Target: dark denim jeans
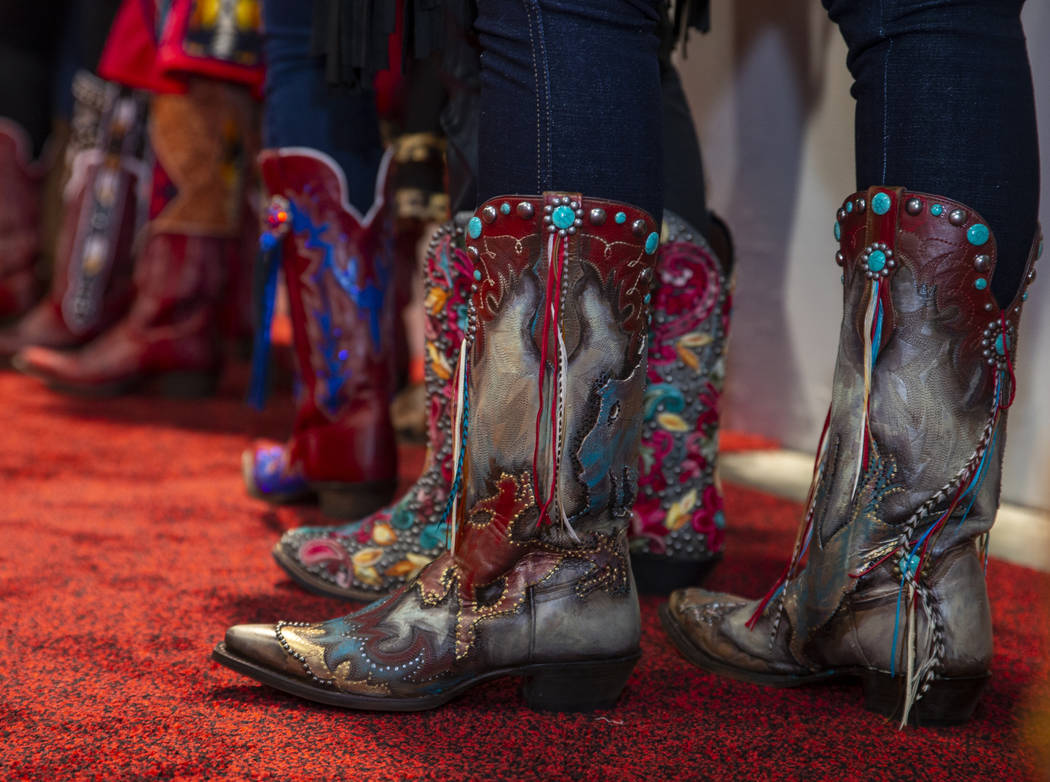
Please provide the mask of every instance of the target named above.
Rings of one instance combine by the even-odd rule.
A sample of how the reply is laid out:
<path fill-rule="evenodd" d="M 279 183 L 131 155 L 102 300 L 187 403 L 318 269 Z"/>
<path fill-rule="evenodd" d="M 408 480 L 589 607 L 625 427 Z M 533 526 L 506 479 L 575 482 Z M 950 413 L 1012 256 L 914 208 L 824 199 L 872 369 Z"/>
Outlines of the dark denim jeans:
<path fill-rule="evenodd" d="M 482 48 L 478 187 L 481 201 L 502 193 L 537 193 L 552 189 L 580 191 L 590 196 L 617 199 L 642 207 L 659 220 L 662 212 L 662 124 L 658 26 L 661 0 L 480 0 L 476 27 Z"/>
<path fill-rule="evenodd" d="M 1007 303 L 1017 289 L 1037 222 L 1039 186 L 1039 160 L 1033 86 L 1020 15 L 1024 0 L 822 0 L 832 20 L 838 24 L 849 48 L 847 63 L 854 79 L 857 187 L 883 184 L 945 195 L 968 205 L 980 212 L 996 234 L 1000 259 L 992 287 L 1000 302 Z"/>
<path fill-rule="evenodd" d="M 344 171 L 348 185 L 350 202 L 364 214 L 374 200 L 375 182 L 382 151 L 374 93 L 369 89 L 355 93 L 326 84 L 322 59 L 310 54 L 313 4 L 307 0 L 263 0 L 264 48 L 267 65 L 264 114 L 264 143 L 269 147 L 303 146 L 318 150 L 332 157 Z"/>

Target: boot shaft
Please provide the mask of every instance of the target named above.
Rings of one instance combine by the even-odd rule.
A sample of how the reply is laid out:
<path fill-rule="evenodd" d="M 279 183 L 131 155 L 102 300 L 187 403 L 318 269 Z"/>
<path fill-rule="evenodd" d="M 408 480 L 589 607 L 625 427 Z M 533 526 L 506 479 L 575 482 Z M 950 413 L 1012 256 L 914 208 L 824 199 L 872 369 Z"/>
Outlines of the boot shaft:
<path fill-rule="evenodd" d="M 843 267 L 844 308 L 832 403 L 820 451 L 804 534 L 800 540 L 809 557 L 805 570 L 784 592 L 802 640 L 831 619 L 846 596 L 858 589 L 870 590 L 887 578 L 899 591 L 928 579 L 934 558 L 985 533 L 991 528 L 999 502 L 1001 459 L 1005 443 L 1006 411 L 1013 397 L 1018 323 L 1026 293 L 1021 289 L 1008 307 L 1000 309 L 989 286 L 997 261 L 995 240 L 981 217 L 970 208 L 938 196 L 881 187 L 851 196 L 839 211 L 834 231 L 841 244 L 835 260 Z M 1039 240 L 1033 244 L 1025 286 L 1035 277 L 1030 268 L 1038 254 Z M 794 649 L 803 658 L 801 641 Z"/>
<path fill-rule="evenodd" d="M 303 148 L 265 150 L 260 156 L 261 175 L 271 198 L 268 220 L 271 242 L 279 242 L 280 261 L 287 287 L 299 375 L 302 385 L 297 426 L 313 422 L 334 421 L 365 397 L 385 407 L 393 384 L 392 336 L 395 313 L 392 303 L 393 242 L 391 216 L 386 202 L 385 183 L 390 154 L 385 155 L 377 180 L 376 199 L 367 213 L 362 215 L 347 202 L 345 178 L 335 162 L 319 151 Z"/>
<path fill-rule="evenodd" d="M 64 189 L 64 213 L 56 250 L 56 266 L 51 291 L 51 303 L 66 329 L 80 342 L 115 322 L 126 310 L 132 294 L 133 245 L 135 237 L 145 219 L 150 179 L 146 133 L 148 97 L 81 71 L 74 81 L 74 94 L 78 101 L 74 111 L 73 139 L 67 152 L 68 177 Z"/>
<path fill-rule="evenodd" d="M 607 533 L 626 526 L 635 492 L 645 378 L 650 289 L 659 237 L 651 217 L 628 205 L 552 192 L 540 197 L 509 196 L 490 200 L 469 221 L 467 249 L 476 267 L 467 341 L 468 357 L 461 362 L 460 414 L 466 433 L 461 472 L 469 527 L 515 525 L 514 537 L 528 538 L 540 530 L 545 538 L 567 545 L 580 530 Z"/>

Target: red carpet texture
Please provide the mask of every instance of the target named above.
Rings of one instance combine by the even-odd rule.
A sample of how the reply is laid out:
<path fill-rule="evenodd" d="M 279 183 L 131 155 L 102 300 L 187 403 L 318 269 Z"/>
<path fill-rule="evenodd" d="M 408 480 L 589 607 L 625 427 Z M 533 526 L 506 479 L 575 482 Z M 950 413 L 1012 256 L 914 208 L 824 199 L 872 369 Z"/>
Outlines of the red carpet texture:
<path fill-rule="evenodd" d="M 645 599 L 643 656 L 617 709 L 589 715 L 536 714 L 521 707 L 515 681 L 492 682 L 435 712 L 403 715 L 356 713 L 310 705 L 248 681 L 209 661 L 210 650 L 231 622 L 320 619 L 348 612 L 348 605 L 302 593 L 273 564 L 268 550 L 282 530 L 320 517 L 302 509 L 272 510 L 244 495 L 239 478 L 239 453 L 253 435 L 280 435 L 289 415 L 287 399 L 261 416 L 244 408 L 232 382 L 220 398 L 203 403 L 134 399 L 98 401 L 62 398 L 17 375 L 0 373 L 0 602 L 3 663 L 0 667 L 0 778 L 419 779 L 637 779 L 1034 779 L 1046 775 L 1040 753 L 1050 742 L 1046 712 L 1047 621 L 1041 607 L 1050 589 L 1050 576 L 995 561 L 988 568 L 998 642 L 992 681 L 972 723 L 960 728 L 905 730 L 860 708 L 860 687 L 835 685 L 779 692 L 709 676 L 685 663 L 658 626 L 655 599 Z M 709 585 L 758 596 L 782 568 L 793 540 L 798 505 L 728 486 L 729 537 L 726 556 Z M 729 437 L 726 447 L 761 447 L 762 440 Z M 407 451 L 406 480 L 419 465 L 420 452 Z"/>

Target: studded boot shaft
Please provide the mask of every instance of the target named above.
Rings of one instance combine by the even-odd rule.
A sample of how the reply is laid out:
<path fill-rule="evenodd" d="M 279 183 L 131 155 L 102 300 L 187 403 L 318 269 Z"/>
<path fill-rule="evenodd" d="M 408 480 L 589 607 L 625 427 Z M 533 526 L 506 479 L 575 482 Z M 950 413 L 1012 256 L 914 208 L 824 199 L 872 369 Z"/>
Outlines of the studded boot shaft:
<path fill-rule="evenodd" d="M 261 172 L 271 198 L 268 242 L 277 253 L 287 287 L 297 368 L 302 385 L 291 440 L 285 445 L 261 444 L 243 455 L 244 478 L 252 494 L 278 503 L 317 494 L 324 513 L 337 518 L 359 518 L 388 502 L 396 486 L 397 458 L 389 407 L 394 382 L 392 217 L 385 193 L 389 151 L 380 167 L 374 203 L 364 216 L 348 203 L 345 178 L 337 164 L 323 153 L 305 148 L 265 150 L 260 157 Z M 272 299 L 275 277 L 270 282 Z"/>
<path fill-rule="evenodd" d="M 840 209 L 835 227 L 844 284 L 844 311 L 832 403 L 818 455 L 810 501 L 793 558 L 783 579 L 761 603 L 694 590 L 675 593 L 663 618 L 684 654 L 710 670 L 768 684 L 791 685 L 851 672 L 863 676 L 868 707 L 920 723 L 967 720 L 988 673 L 992 642 L 989 606 L 976 541 L 990 531 L 998 504 L 1007 409 L 1013 397 L 1017 331 L 1025 290 L 1001 311 L 989 290 L 996 263 L 996 242 L 975 211 L 946 199 L 887 187 L 852 195 Z M 1033 243 L 1027 283 L 1040 245 Z"/>
<path fill-rule="evenodd" d="M 292 578 L 312 591 L 348 600 L 370 601 L 405 584 L 445 548 L 447 535 L 444 511 L 453 474 L 451 430 L 455 367 L 466 325 L 472 265 L 465 252 L 463 228 L 450 223 L 436 229 L 429 242 L 424 263 L 425 296 L 424 307 L 427 454 L 422 475 L 398 502 L 359 521 L 340 526 L 304 527 L 286 532 L 274 549 L 274 557 Z"/>
<path fill-rule="evenodd" d="M 148 104 L 147 96 L 104 81 L 86 72 L 79 72 L 72 87 L 76 101 L 73 120 L 73 137 L 67 151 L 67 170 L 62 221 L 56 245 L 56 263 L 50 293 L 12 328 L 0 333 L 0 356 L 9 356 L 30 345 L 54 348 L 72 348 L 86 343 L 125 315 L 133 296 L 133 241 L 145 220 L 150 174 L 147 162 L 146 123 Z"/>
<path fill-rule="evenodd" d="M 468 251 L 475 263 L 471 313 L 457 371 L 453 493 L 447 508 L 454 543 L 406 587 L 351 616 L 318 624 L 298 623 L 231 627 L 214 658 L 254 678 L 306 698 L 354 708 L 412 711 L 437 706 L 477 683 L 505 674 L 525 677 L 525 702 L 539 708 L 584 709 L 612 706 L 639 655 L 640 618 L 627 551 L 626 530 L 634 497 L 646 363 L 649 290 L 658 235 L 650 217 L 626 205 L 552 192 L 542 197 L 493 198 L 468 223 Z"/>
<path fill-rule="evenodd" d="M 634 505 L 630 544 L 633 567 L 640 591 L 668 594 L 674 588 L 696 585 L 721 555 L 725 530 L 724 504 L 717 476 L 719 410 L 725 371 L 726 344 L 732 300 L 732 252 L 727 229 L 716 220 L 712 226 L 727 239 L 721 258 L 700 233 L 671 212 L 664 211 L 664 238 L 657 256 L 642 436 L 638 496 Z"/>

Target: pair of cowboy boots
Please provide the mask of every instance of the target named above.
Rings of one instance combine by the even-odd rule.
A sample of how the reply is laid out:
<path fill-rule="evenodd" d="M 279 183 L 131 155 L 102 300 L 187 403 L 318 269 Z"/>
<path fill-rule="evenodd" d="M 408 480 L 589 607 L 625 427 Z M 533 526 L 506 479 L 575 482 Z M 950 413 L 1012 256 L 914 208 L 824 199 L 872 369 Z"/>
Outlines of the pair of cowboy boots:
<path fill-rule="evenodd" d="M 287 622 L 231 628 L 213 656 L 225 665 L 285 691 L 325 703 L 363 709 L 412 710 L 437 706 L 482 680 L 509 674 L 523 677 L 526 703 L 538 708 L 587 709 L 613 704 L 637 658 L 638 618 L 625 536 L 635 477 L 632 458 L 644 409 L 642 320 L 648 321 L 656 237 L 644 215 L 630 215 L 634 236 L 616 237 L 606 226 L 627 224 L 627 208 L 550 193 L 541 200 L 509 198 L 490 201 L 468 223 L 468 253 L 476 265 L 463 349 L 455 376 L 451 490 L 440 519 L 449 525 L 450 548 L 394 594 L 342 619 L 319 623 Z M 1007 410 L 1013 398 L 1017 329 L 1026 290 L 1001 309 L 989 291 L 996 264 L 995 240 L 977 213 L 945 198 L 875 187 L 844 202 L 836 226 L 846 299 L 833 401 L 818 455 L 814 484 L 792 563 L 766 599 L 757 602 L 693 589 L 676 592 L 661 613 L 671 637 L 690 660 L 714 672 L 769 685 L 792 686 L 848 674 L 863 678 L 868 707 L 917 724 L 963 721 L 970 716 L 988 672 L 992 644 L 989 609 L 976 538 L 988 535 L 997 506 Z M 1030 254 L 1026 285 L 1032 282 L 1039 241 Z"/>
<path fill-rule="evenodd" d="M 142 387 L 173 395 L 196 396 L 214 391 L 223 360 L 220 333 L 223 307 L 238 299 L 230 289 L 231 271 L 242 263 L 247 163 L 254 158 L 255 106 L 246 91 L 216 82 L 192 81 L 186 94 L 154 95 L 149 101 L 147 124 L 144 98 L 109 86 L 97 142 L 75 158 L 52 294 L 0 341 L 16 367 L 61 391 L 108 396 Z M 137 231 L 142 201 L 145 205 L 145 226 Z M 143 157 L 153 159 L 148 177 Z"/>

